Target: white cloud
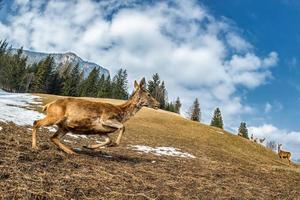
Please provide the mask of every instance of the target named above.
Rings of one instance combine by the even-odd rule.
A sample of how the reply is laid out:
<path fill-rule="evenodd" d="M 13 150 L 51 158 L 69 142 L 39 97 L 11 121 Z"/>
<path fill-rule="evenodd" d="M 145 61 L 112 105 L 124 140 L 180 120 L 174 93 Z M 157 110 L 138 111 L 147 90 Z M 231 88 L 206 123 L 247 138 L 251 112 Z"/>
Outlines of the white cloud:
<path fill-rule="evenodd" d="M 300 144 L 300 132 L 290 131 L 282 129 L 280 129 L 275 126 L 271 124 L 264 124 L 261 126 L 253 127 L 249 127 L 248 130 L 249 130 L 249 134 L 253 134 L 256 137 L 260 138 L 264 138 L 265 137 L 267 141 L 274 141 L 278 144 L 283 144 L 284 149 L 292 152 L 292 157 L 296 159 L 300 159 L 300 152 L 299 148 Z"/>
<path fill-rule="evenodd" d="M 265 113 L 269 113 L 272 109 L 273 106 L 268 102 L 265 104 L 265 110 L 264 108 Z"/>
<path fill-rule="evenodd" d="M 183 101 L 185 111 L 196 97 L 200 99 L 204 121 L 208 122 L 215 107 L 220 107 L 223 113 L 226 126 L 237 126 L 240 120 L 240 115 L 253 112 L 253 108 L 244 104 L 241 96 L 236 93 L 237 87 L 254 88 L 264 84 L 272 75 L 270 69 L 278 63 L 278 56 L 276 52 L 271 52 L 264 57 L 256 54 L 253 50 L 251 43 L 241 36 L 231 24 L 222 19 L 217 19 L 195 1 L 168 1 L 140 5 L 133 1 L 104 1 L 96 2 L 88 0 L 78 1 L 50 1 L 39 3 L 43 1 L 15 1 L 14 6 L 16 15 L 8 15 L 8 23 L 0 23 L 0 38 L 6 38 L 16 47 L 22 46 L 26 49 L 49 52 L 60 52 L 73 51 L 83 58 L 97 63 L 107 68 L 113 73 L 120 67 L 128 69 L 130 82 L 143 76 L 150 78 L 153 73 L 158 72 L 166 83 L 170 101 L 180 96 Z"/>
<path fill-rule="evenodd" d="M 246 51 L 252 48 L 252 45 L 238 35 L 234 33 L 230 33 L 228 34 L 227 35 L 227 41 L 229 45 L 233 48 L 238 51 Z"/>

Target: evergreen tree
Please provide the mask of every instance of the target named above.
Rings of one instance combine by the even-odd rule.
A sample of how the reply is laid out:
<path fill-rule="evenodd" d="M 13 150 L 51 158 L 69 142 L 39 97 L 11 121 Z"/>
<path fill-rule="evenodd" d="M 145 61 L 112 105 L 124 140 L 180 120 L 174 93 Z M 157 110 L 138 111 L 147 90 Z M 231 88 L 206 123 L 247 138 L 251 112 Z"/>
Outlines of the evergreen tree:
<path fill-rule="evenodd" d="M 216 108 L 214 112 L 214 115 L 211 122 L 211 126 L 213 126 L 223 129 L 223 122 L 221 112 L 219 108 Z"/>
<path fill-rule="evenodd" d="M 110 75 L 108 75 L 105 80 L 104 82 L 103 89 L 103 97 L 110 98 L 112 97 L 112 83 Z"/>
<path fill-rule="evenodd" d="M 166 90 L 164 81 L 161 82 L 160 78 L 157 72 L 152 76 L 152 80 L 149 80 L 148 83 L 148 90 L 151 95 L 160 103 L 160 108 L 162 109 L 166 109 L 167 95 L 167 90 Z"/>
<path fill-rule="evenodd" d="M 166 102 L 165 110 L 172 112 L 175 112 L 176 114 L 175 110 L 175 106 L 173 102 L 168 102 L 167 104 Z"/>
<path fill-rule="evenodd" d="M 80 87 L 80 96 L 89 97 L 96 97 L 97 95 L 97 87 L 99 76 L 99 69 L 95 67 L 90 73 L 86 80 L 83 81 Z"/>
<path fill-rule="evenodd" d="M 128 93 L 128 87 L 127 72 L 126 70 L 120 69 L 114 77 L 113 79 L 112 86 L 112 98 L 119 99 L 128 99 L 129 94 Z"/>
<path fill-rule="evenodd" d="M 196 121 L 200 122 L 201 118 L 201 114 L 200 105 L 197 97 L 195 100 L 195 102 L 194 100 L 192 107 L 191 105 L 189 116 L 190 114 L 190 118 L 192 121 Z"/>
<path fill-rule="evenodd" d="M 71 71 L 71 72 L 67 77 L 64 82 L 63 87 L 63 92 L 62 94 L 66 96 L 78 96 L 78 92 L 80 83 L 80 79 L 79 64 L 76 64 Z"/>
<path fill-rule="evenodd" d="M 174 109 L 174 111 L 179 114 L 180 114 L 180 110 L 182 105 L 180 101 L 180 99 L 178 96 L 175 102 Z"/>
<path fill-rule="evenodd" d="M 155 98 L 157 94 L 156 95 L 157 90 L 160 86 L 160 78 L 158 73 L 156 73 L 152 76 L 152 80 L 149 80 L 148 83 L 147 87 L 150 94 Z"/>
<path fill-rule="evenodd" d="M 8 91 L 14 92 L 18 92 L 23 90 L 25 86 L 25 78 L 24 78 L 26 74 L 26 62 L 27 58 L 22 56 L 23 51 L 22 48 L 17 51 L 17 54 L 13 55 L 10 54 L 6 52 L 2 52 L 7 50 L 5 49 L 1 49 L 1 47 L 0 46 L 1 56 L 1 68 L 0 66 L 1 72 L 1 83 L 2 87 Z M 1 46 L 3 45 L 2 43 Z"/>
<path fill-rule="evenodd" d="M 62 90 L 63 80 L 64 79 L 60 77 L 58 70 L 56 70 L 50 75 L 49 79 L 49 83 L 47 91 L 47 93 L 59 95 L 57 94 L 61 94 Z"/>
<path fill-rule="evenodd" d="M 162 83 L 158 89 L 157 92 L 157 99 L 160 104 L 160 108 L 164 109 L 166 105 L 167 99 L 167 92 L 166 90 L 164 81 L 162 81 Z"/>
<path fill-rule="evenodd" d="M 51 82 L 53 78 L 53 74 L 54 62 L 53 57 L 49 56 L 44 60 L 40 61 L 37 66 L 37 70 L 35 74 L 34 80 L 32 86 L 32 90 L 35 92 L 47 93 L 51 92 Z"/>
<path fill-rule="evenodd" d="M 242 136 L 243 137 L 247 139 L 249 139 L 248 132 L 248 130 L 245 122 L 241 122 L 240 125 L 239 129 L 238 130 L 239 134 L 240 132 Z"/>
<path fill-rule="evenodd" d="M 110 88 L 111 90 L 110 85 L 111 85 L 110 81 L 110 77 L 108 77 L 108 80 L 104 75 L 103 73 L 101 76 L 101 77 L 98 82 L 97 86 L 98 90 L 97 97 L 103 98 L 107 98 L 110 97 L 111 93 L 110 95 Z"/>

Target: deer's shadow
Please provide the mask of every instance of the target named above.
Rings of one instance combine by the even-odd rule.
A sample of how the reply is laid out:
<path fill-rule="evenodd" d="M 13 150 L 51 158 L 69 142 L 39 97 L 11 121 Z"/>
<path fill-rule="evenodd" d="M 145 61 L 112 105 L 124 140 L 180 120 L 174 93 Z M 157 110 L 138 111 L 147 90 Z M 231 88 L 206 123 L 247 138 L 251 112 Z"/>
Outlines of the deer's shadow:
<path fill-rule="evenodd" d="M 129 163 L 133 164 L 144 163 L 149 163 L 153 162 L 153 159 L 144 158 L 135 156 L 131 156 L 113 153 L 106 153 L 108 152 L 90 150 L 82 148 L 77 148 L 73 150 L 78 154 L 92 157 L 96 157 L 105 160 L 112 161 Z"/>

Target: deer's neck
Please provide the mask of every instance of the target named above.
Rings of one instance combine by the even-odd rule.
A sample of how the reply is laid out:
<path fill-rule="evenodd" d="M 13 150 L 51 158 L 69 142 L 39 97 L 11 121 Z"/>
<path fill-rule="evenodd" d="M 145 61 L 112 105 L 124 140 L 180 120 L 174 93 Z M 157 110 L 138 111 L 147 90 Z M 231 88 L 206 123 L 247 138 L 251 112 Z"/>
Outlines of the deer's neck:
<path fill-rule="evenodd" d="M 122 114 L 122 122 L 124 122 L 128 120 L 136 114 L 141 108 L 142 107 L 136 106 L 138 105 L 131 100 L 128 100 L 128 101 L 121 105 L 120 106 L 121 110 L 123 111 Z"/>

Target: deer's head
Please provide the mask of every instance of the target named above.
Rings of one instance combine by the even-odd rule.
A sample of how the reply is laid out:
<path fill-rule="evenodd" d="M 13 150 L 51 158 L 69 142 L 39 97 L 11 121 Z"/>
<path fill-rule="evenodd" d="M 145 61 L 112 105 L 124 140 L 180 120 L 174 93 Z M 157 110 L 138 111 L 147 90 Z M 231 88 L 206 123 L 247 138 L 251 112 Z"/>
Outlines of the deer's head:
<path fill-rule="evenodd" d="M 151 95 L 146 89 L 146 85 L 145 78 L 143 78 L 139 84 L 136 80 L 134 83 L 134 92 L 131 98 L 131 99 L 137 106 L 138 107 L 143 107 L 143 106 L 151 108 L 158 109 L 159 105 L 159 102 L 151 96 Z"/>

